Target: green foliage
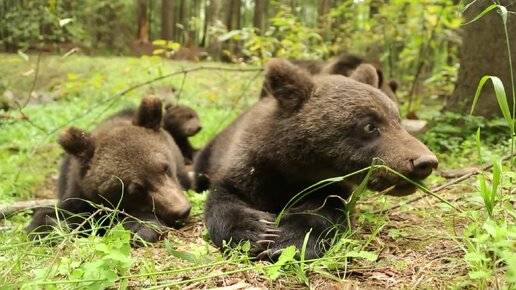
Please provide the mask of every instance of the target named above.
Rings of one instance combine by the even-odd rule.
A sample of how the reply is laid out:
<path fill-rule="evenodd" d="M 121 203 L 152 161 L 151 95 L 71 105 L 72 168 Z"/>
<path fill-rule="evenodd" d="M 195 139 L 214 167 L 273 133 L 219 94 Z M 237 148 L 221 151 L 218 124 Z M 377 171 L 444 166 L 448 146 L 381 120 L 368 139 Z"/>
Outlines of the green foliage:
<path fill-rule="evenodd" d="M 482 218 L 468 224 L 464 230 L 464 244 L 463 249 L 465 253 L 464 259 L 470 269 L 468 273 L 472 281 L 465 281 L 462 286 L 469 285 L 481 285 L 481 288 L 488 288 L 489 284 L 496 283 L 498 271 L 505 271 L 505 282 L 509 290 L 516 284 L 516 273 L 515 246 L 514 241 L 516 237 L 516 226 L 512 223 L 499 219 L 497 220 L 487 219 L 483 221 Z M 469 213 L 470 216 L 480 217 L 480 215 Z M 512 212 L 514 215 L 514 208 Z"/>
<path fill-rule="evenodd" d="M 278 278 L 281 274 L 281 269 L 284 268 L 288 271 L 289 262 L 291 262 L 295 261 L 295 256 L 297 252 L 297 248 L 293 245 L 284 249 L 281 254 L 277 261 L 275 262 L 273 266 L 266 268 L 266 272 L 270 279 L 274 280 Z"/>
<path fill-rule="evenodd" d="M 93 236 L 88 237 L 84 243 L 85 247 L 77 248 L 74 256 L 66 256 L 56 257 L 56 262 L 44 267 L 34 270 L 35 279 L 21 287 L 27 289 L 36 285 L 45 285 L 48 287 L 54 288 L 62 284 L 72 284 L 76 287 L 94 289 L 103 289 L 114 286 L 116 282 L 120 283 L 120 277 L 128 274 L 133 261 L 130 257 L 130 241 L 131 233 L 123 228 L 122 224 L 118 224 L 107 232 L 105 236 L 101 238 Z M 60 281 L 55 281 L 59 277 Z M 125 285 L 123 281 L 121 285 Z"/>
<path fill-rule="evenodd" d="M 181 46 L 180 43 L 171 41 L 161 40 L 163 39 L 153 40 L 152 44 L 158 47 L 158 48 L 153 51 L 153 55 L 161 55 L 170 59 Z"/>
<path fill-rule="evenodd" d="M 457 113 L 449 112 L 445 112 L 437 115 L 433 118 L 430 125 L 430 129 L 421 136 L 422 141 L 433 150 L 439 152 L 455 152 L 463 150 L 474 149 L 472 139 L 475 135 L 478 128 L 481 128 L 484 135 L 483 142 L 494 144 L 501 142 L 507 138 L 507 124 L 501 119 L 496 119 L 488 120 L 480 116 L 465 116 Z"/>
<path fill-rule="evenodd" d="M 5 21 L 0 22 L 0 38 L 7 51 L 14 51 L 18 49 L 37 48 L 48 50 L 60 50 L 60 44 L 67 43 L 80 44 L 81 47 L 100 49 L 109 48 L 115 51 L 127 51 L 128 45 L 133 38 L 132 34 L 135 10 L 134 1 L 129 0 L 97 1 L 92 0 L 84 1 L 22 1 L 0 0 L 0 4 L 7 9 L 2 12 Z"/>
<path fill-rule="evenodd" d="M 328 48 L 322 37 L 316 29 L 304 26 L 300 19 L 293 15 L 288 7 L 282 7 L 280 11 L 273 17 L 269 19 L 270 24 L 266 31 L 262 32 L 255 28 L 249 27 L 239 30 L 235 30 L 219 37 L 219 41 L 234 40 L 232 41 L 243 42 L 242 54 L 248 58 L 250 63 L 262 64 L 273 57 L 278 57 L 296 59 L 324 59 L 328 57 Z"/>
<path fill-rule="evenodd" d="M 9 5 L 7 11 L 5 12 L 4 19 L 0 24 L 0 31 L 2 31 L 2 41 L 8 50 L 14 50 L 44 43 L 59 43 L 67 40 L 80 41 L 85 33 L 73 21 L 67 25 L 60 25 L 59 20 L 59 14 L 64 12 L 62 5 L 58 6 L 43 5 L 38 1 L 28 1 L 23 5 L 18 3 Z"/>

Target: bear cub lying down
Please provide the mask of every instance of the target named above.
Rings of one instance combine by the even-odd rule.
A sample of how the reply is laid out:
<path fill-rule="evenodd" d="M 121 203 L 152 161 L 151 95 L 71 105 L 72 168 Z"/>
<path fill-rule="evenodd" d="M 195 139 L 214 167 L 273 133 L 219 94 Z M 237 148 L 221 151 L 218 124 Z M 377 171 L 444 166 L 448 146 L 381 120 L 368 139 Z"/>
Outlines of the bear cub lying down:
<path fill-rule="evenodd" d="M 267 63 L 265 79 L 267 90 L 271 96 L 262 99 L 219 134 L 198 154 L 195 162 L 196 190 L 202 190 L 201 186 L 209 187 L 210 191 L 205 208 L 205 222 L 211 239 L 216 246 L 222 247 L 225 241 L 234 246 L 243 241 L 251 241 L 250 254 L 260 259 L 275 259 L 286 246 L 294 245 L 301 250 L 306 234 L 310 232 L 305 257 L 309 259 L 323 255 L 335 234 L 335 229 L 346 227 L 345 208 L 342 199 L 348 198 L 354 185 L 360 184 L 364 175 L 359 176 L 316 190 L 287 209 L 277 225 L 274 221 L 279 213 L 297 193 L 323 179 L 345 175 L 369 166 L 376 156 L 386 165 L 415 181 L 425 179 L 438 164 L 436 157 L 426 146 L 405 131 L 395 102 L 371 84 L 377 84 L 377 70 L 369 64 L 362 64 L 355 69 L 362 73 L 351 74 L 350 78 L 340 75 L 312 75 L 287 61 L 276 59 Z M 406 195 L 414 192 L 417 188 L 403 179 L 385 170 L 376 170 L 369 179 L 368 188 L 381 191 L 394 186 L 389 195 Z"/>
<path fill-rule="evenodd" d="M 71 127 L 61 134 L 58 142 L 66 152 L 61 165 L 58 183 L 58 217 L 54 208 L 43 208 L 36 212 L 27 230 L 31 239 L 41 238 L 49 233 L 59 220 L 65 220 L 72 229 L 84 223 L 84 218 L 96 211 L 87 201 L 113 208 L 117 207 L 128 215 L 119 214 L 124 226 L 145 241 L 154 242 L 160 240 L 162 232 L 159 226 L 171 226 L 179 219 L 187 218 L 191 207 L 181 190 L 189 188 L 189 179 L 184 167 L 184 161 L 180 151 L 169 134 L 162 127 L 162 104 L 160 100 L 151 97 L 143 99 L 138 109 L 132 114 L 119 114 L 106 120 L 90 133 Z M 95 218 L 101 220 L 102 215 Z"/>

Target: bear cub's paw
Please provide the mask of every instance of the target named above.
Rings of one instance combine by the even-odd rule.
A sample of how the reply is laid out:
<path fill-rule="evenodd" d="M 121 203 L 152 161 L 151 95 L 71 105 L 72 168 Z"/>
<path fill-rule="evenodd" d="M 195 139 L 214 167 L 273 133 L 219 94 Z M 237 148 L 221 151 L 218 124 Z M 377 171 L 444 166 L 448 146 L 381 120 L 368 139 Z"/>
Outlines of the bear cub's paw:
<path fill-rule="evenodd" d="M 252 234 L 249 240 L 251 244 L 250 255 L 259 259 L 267 258 L 273 254 L 272 250 L 275 244 L 280 237 L 281 231 L 274 222 L 276 215 L 265 212 L 255 212 L 255 215 L 250 215 L 246 222 L 248 225 L 246 232 Z"/>
<path fill-rule="evenodd" d="M 136 221 L 128 221 L 123 224 L 124 228 L 131 231 L 132 235 L 131 244 L 136 247 L 144 247 L 146 242 L 151 243 L 155 243 L 163 239 L 166 233 L 161 229 L 160 229 L 158 225 L 153 223 L 144 223 L 134 220 Z"/>

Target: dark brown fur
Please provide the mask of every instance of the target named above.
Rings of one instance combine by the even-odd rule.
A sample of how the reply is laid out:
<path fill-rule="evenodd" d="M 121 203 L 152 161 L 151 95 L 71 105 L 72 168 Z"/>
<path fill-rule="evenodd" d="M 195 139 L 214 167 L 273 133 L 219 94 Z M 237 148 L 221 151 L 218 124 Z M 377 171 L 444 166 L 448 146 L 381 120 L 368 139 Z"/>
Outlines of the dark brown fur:
<path fill-rule="evenodd" d="M 198 191 L 209 187 L 210 192 L 205 209 L 205 221 L 211 240 L 220 248 L 225 240 L 233 245 L 246 240 L 251 241 L 251 254 L 261 258 L 276 258 L 281 249 L 293 244 L 301 248 L 306 234 L 310 232 L 305 258 L 309 259 L 322 255 L 337 231 L 346 227 L 345 209 L 340 198 L 348 198 L 354 185 L 359 183 L 364 175 L 356 176 L 317 190 L 288 208 L 277 226 L 273 222 L 278 214 L 297 193 L 323 179 L 347 174 L 369 166 L 374 158 L 379 158 L 388 166 L 414 180 L 425 179 L 438 164 L 435 155 L 422 143 L 408 134 L 404 129 L 395 103 L 379 90 L 363 83 L 375 78 L 374 68 L 367 64 L 362 64 L 359 70 L 372 72 L 373 76 L 355 75 L 353 79 L 338 75 L 312 76 L 286 61 L 277 59 L 269 62 L 266 69 L 266 85 L 272 97 L 264 98 L 220 133 L 199 153 L 195 163 L 196 184 Z M 370 179 L 367 187 L 374 190 L 383 190 L 394 185 L 391 195 L 405 195 L 414 192 L 416 188 L 401 178 L 384 170 L 376 170 Z"/>
<path fill-rule="evenodd" d="M 55 219 L 65 220 L 72 229 L 76 227 L 84 221 L 76 214 L 90 215 L 96 210 L 88 201 L 111 208 L 118 208 L 131 216 L 127 217 L 120 215 L 124 220 L 123 225 L 145 241 L 155 242 L 161 238 L 160 225 L 173 225 L 176 220 L 188 217 L 190 206 L 181 190 L 190 186 L 181 153 L 168 133 L 161 128 L 162 104 L 157 98 L 145 98 L 137 111 L 132 114 L 125 112 L 108 119 L 90 133 L 76 128 L 70 128 L 61 134 L 58 142 L 66 152 L 62 162 L 58 184 L 58 217 L 54 209 L 46 209 L 36 212 L 27 230 L 32 239 L 44 236 L 57 224 Z"/>

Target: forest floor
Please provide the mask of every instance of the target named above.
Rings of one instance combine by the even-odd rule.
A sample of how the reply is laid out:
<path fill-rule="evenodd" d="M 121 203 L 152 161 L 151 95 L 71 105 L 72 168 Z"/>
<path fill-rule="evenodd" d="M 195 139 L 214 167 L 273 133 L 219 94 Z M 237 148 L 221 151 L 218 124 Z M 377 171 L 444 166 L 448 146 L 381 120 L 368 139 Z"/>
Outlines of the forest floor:
<path fill-rule="evenodd" d="M 128 236 L 115 230 L 104 236 L 83 236 L 59 230 L 53 245 L 33 243 L 27 240 L 24 230 L 31 218 L 30 211 L 20 212 L 0 221 L 0 284 L 8 288 L 70 288 L 87 287 L 101 289 L 106 287 L 203 289 L 209 288 L 236 289 L 373 289 L 511 288 L 506 280 L 507 266 L 478 278 L 479 273 L 486 270 L 484 261 L 471 255 L 480 240 L 470 239 L 471 228 L 482 227 L 481 218 L 484 214 L 483 203 L 477 191 L 477 178 L 474 176 L 450 186 L 436 194 L 460 210 L 455 209 L 432 196 L 419 192 L 411 196 L 400 198 L 384 196 L 369 192 L 358 203 L 351 232 L 338 242 L 338 247 L 321 259 L 303 263 L 288 258 L 275 264 L 251 261 L 241 250 L 227 251 L 225 255 L 211 245 L 202 221 L 202 209 L 207 193 L 187 192 L 193 206 L 192 214 L 182 227 L 170 230 L 164 242 L 128 250 Z M 199 112 L 204 129 L 192 139 L 195 147 L 201 147 L 236 116 L 257 100 L 263 77 L 259 71 L 243 65 L 181 63 L 155 58 L 83 57 L 40 56 L 33 55 L 27 60 L 17 55 L 0 55 L 0 93 L 0 106 L 11 108 L 0 112 L 0 171 L 3 177 L 0 181 L 0 204 L 54 197 L 61 150 L 55 141 L 60 131 L 71 125 L 91 130 L 102 119 L 122 108 L 137 104 L 143 95 L 154 94 L 166 100 L 180 99 L 180 103 L 191 106 Z M 466 138 L 470 145 L 458 153 L 436 152 L 440 160 L 440 171 L 480 166 L 475 151 L 474 136 Z M 505 153 L 500 146 L 483 145 L 483 151 L 488 159 Z M 426 183 L 430 189 L 448 182 L 445 178 L 433 174 Z M 184 73 L 180 71 L 200 66 L 223 68 L 219 70 L 201 70 Z M 144 82 L 162 77 L 171 72 L 178 74 L 140 86 Z M 417 201 L 404 204 L 417 196 L 423 197 Z"/>

